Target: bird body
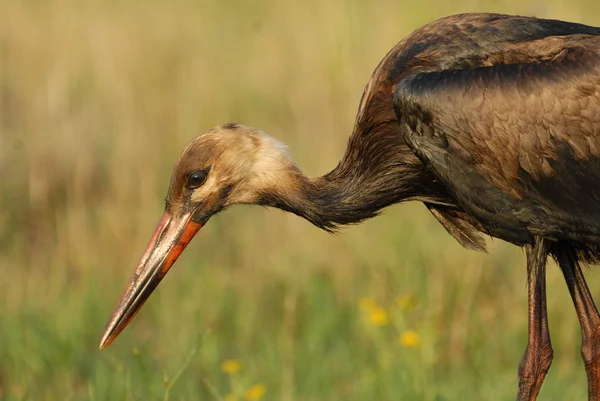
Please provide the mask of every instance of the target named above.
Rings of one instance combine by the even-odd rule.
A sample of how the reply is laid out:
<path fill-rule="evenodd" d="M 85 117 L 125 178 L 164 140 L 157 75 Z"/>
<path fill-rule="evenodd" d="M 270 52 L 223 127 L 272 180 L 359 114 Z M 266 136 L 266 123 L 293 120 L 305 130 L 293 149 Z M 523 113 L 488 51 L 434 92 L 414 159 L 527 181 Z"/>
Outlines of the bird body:
<path fill-rule="evenodd" d="M 529 315 L 529 343 L 519 369 L 519 399 L 535 399 L 552 358 L 545 303 L 545 267 L 547 255 L 555 256 L 561 266 L 581 323 L 590 399 L 600 399 L 600 318 L 579 267 L 579 260 L 600 261 L 600 28 L 560 21 L 492 14 L 461 14 L 434 21 L 407 36 L 384 57 L 368 81 L 360 102 L 354 128 L 341 162 L 330 172 L 316 179 L 304 176 L 285 145 L 264 133 L 234 122 L 213 128 L 193 140 L 176 163 L 167 195 L 165 213 L 105 331 L 100 347 L 109 345 L 141 307 L 192 237 L 213 215 L 234 204 L 260 204 L 292 212 L 329 231 L 376 216 L 384 207 L 407 200 L 421 201 L 453 237 L 466 248 L 485 250 L 485 234 L 525 247 L 528 263 Z"/>
<path fill-rule="evenodd" d="M 482 244 L 481 232 L 519 245 L 532 244 L 535 235 L 561 240 L 600 243 L 600 94 L 600 29 L 571 23 L 489 14 L 466 14 L 439 20 L 417 31 L 398 44 L 377 68 L 370 83 L 394 92 L 394 107 L 380 106 L 380 110 L 396 109 L 397 133 L 430 173 L 429 179 L 442 182 L 443 190 L 436 186 L 435 198 L 452 207 L 428 206 L 439 215 L 446 216 L 468 231 L 473 243 Z M 369 111 L 379 100 L 377 95 L 366 94 L 361 107 L 373 121 Z M 356 137 L 349 145 L 364 143 L 365 125 L 358 114 Z"/>

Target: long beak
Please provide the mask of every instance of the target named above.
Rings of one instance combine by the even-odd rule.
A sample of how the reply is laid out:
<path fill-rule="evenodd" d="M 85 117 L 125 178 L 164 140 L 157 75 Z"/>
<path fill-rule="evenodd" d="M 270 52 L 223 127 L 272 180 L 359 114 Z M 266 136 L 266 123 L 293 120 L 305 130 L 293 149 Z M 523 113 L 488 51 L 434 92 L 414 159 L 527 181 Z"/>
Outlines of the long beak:
<path fill-rule="evenodd" d="M 175 217 L 165 211 L 127 287 L 113 313 L 106 327 L 99 346 L 100 350 L 111 344 L 114 340 L 129 323 L 137 313 L 193 237 L 198 232 L 202 225 L 191 220 L 192 212 L 180 217 Z"/>

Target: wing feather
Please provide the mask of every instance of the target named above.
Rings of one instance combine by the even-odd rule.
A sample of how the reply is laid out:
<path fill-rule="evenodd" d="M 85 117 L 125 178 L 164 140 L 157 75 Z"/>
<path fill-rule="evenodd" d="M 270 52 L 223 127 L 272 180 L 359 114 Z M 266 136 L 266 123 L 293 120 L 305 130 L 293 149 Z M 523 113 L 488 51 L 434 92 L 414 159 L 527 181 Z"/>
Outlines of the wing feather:
<path fill-rule="evenodd" d="M 447 231 L 454 238 L 465 248 L 482 252 L 487 252 L 485 239 L 480 231 L 475 228 L 472 224 L 448 212 L 439 209 L 431 205 L 427 205 L 429 210 L 438 221 Z"/>
<path fill-rule="evenodd" d="M 449 189 L 462 207 L 474 215 L 492 234 L 514 242 L 528 242 L 532 234 L 560 238 L 564 235 L 600 238 L 600 99 L 600 37 L 591 35 L 570 35 L 508 45 L 502 49 L 512 63 L 414 74 L 403 79 L 395 86 L 394 105 L 398 120 L 405 129 L 405 140 L 415 153 Z"/>

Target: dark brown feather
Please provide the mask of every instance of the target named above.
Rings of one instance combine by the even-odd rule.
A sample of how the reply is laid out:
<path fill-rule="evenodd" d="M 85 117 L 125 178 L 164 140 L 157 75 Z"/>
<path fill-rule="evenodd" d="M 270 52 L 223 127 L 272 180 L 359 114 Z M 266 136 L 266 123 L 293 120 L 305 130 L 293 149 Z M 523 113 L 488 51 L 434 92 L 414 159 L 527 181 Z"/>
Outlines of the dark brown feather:
<path fill-rule="evenodd" d="M 464 248 L 483 252 L 487 252 L 486 247 L 486 242 L 481 232 L 470 223 L 464 214 L 453 210 L 444 210 L 440 207 L 436 207 L 432 205 L 427 205 L 428 208 L 433 215 L 452 237 L 456 239 Z"/>
<path fill-rule="evenodd" d="M 544 51 L 550 47 L 561 56 L 540 62 L 523 62 L 470 69 L 419 74 L 406 78 L 396 88 L 396 105 L 399 118 L 407 130 L 406 140 L 420 157 L 450 189 L 459 205 L 478 218 L 502 229 L 498 232 L 493 227 L 490 234 L 519 243 L 534 234 L 557 239 L 586 240 L 600 240 L 600 159 L 596 151 L 600 146 L 600 99 L 596 88 L 600 88 L 600 58 L 596 49 L 600 48 L 600 37 L 553 38 L 535 47 Z M 521 232 L 507 239 L 500 231 Z M 575 41 L 586 48 L 576 48 Z"/>

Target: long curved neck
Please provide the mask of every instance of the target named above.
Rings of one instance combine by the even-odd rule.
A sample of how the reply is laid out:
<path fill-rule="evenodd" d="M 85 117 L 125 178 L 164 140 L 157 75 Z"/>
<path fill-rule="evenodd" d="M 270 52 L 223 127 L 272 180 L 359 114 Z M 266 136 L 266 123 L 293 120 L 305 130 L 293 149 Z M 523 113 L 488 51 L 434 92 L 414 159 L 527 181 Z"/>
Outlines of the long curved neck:
<path fill-rule="evenodd" d="M 317 226 L 328 231 L 334 231 L 338 226 L 358 223 L 378 215 L 380 211 L 386 207 L 399 202 L 411 200 L 425 200 L 430 199 L 418 182 L 419 178 L 417 173 L 399 165 L 386 173 L 357 175 L 349 171 L 339 172 L 335 170 L 324 176 L 308 180 L 302 198 L 302 207 L 299 214 Z"/>
<path fill-rule="evenodd" d="M 357 223 L 377 215 L 380 210 L 395 203 L 410 200 L 416 200 L 450 206 L 444 190 L 426 171 L 421 163 L 395 133 L 389 142 L 385 142 L 385 136 L 379 136 L 377 146 L 371 146 L 363 140 L 359 149 L 353 147 L 352 138 L 345 156 L 335 169 L 323 176 L 316 178 L 308 178 L 296 168 L 292 169 L 285 185 L 276 188 L 263 195 L 258 203 L 279 208 L 302 217 L 324 230 L 331 231 L 342 225 Z"/>

